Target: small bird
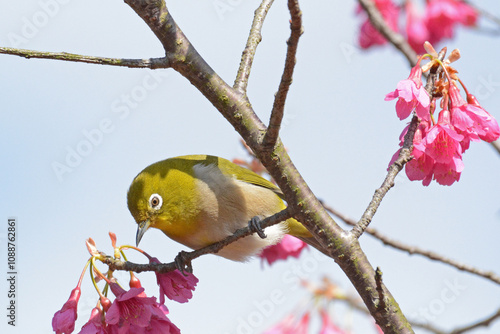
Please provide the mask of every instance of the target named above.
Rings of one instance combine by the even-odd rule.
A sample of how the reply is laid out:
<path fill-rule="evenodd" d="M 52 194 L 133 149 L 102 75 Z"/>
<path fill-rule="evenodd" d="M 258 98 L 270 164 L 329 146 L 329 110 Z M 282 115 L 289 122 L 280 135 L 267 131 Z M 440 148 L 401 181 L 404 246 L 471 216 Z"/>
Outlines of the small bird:
<path fill-rule="evenodd" d="M 279 188 L 269 181 L 250 170 L 219 157 L 207 155 L 189 155 L 166 159 L 148 166 L 134 178 L 127 195 L 128 207 L 138 226 L 136 241 L 137 245 L 146 231 L 151 227 L 159 229 L 170 238 L 192 249 L 198 249 L 221 240 L 231 235 L 238 229 L 248 226 L 250 220 L 255 217 L 262 219 L 283 210 L 286 206 L 283 200 L 283 194 Z M 234 261 L 244 261 L 260 252 L 263 248 L 278 243 L 286 233 L 296 237 L 316 247 L 318 243 L 301 223 L 292 218 L 284 222 L 265 228 L 266 238 L 261 238 L 255 233 L 230 244 L 216 254 Z"/>

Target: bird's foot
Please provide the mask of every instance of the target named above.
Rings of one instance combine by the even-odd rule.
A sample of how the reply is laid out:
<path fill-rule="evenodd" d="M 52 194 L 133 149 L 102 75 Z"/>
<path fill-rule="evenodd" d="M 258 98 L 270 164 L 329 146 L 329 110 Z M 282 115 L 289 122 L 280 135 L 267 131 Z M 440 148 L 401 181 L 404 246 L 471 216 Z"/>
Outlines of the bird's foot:
<path fill-rule="evenodd" d="M 252 218 L 251 219 L 248 225 L 249 229 L 253 232 L 256 232 L 259 236 L 259 237 L 263 239 L 267 238 L 267 235 L 265 234 L 263 229 L 261 225 L 261 219 L 257 216 L 256 216 Z"/>
<path fill-rule="evenodd" d="M 177 269 L 185 276 L 186 276 L 184 272 L 193 273 L 193 269 L 192 267 L 191 260 L 188 256 L 189 252 L 182 251 L 178 253 L 179 254 L 175 257 L 174 262 L 175 264 Z"/>

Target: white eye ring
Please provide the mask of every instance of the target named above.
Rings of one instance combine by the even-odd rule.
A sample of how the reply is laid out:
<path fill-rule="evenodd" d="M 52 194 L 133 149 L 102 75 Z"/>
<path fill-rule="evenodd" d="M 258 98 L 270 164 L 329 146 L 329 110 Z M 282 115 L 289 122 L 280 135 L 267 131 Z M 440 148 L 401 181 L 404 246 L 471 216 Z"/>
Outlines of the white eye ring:
<path fill-rule="evenodd" d="M 157 210 L 161 208 L 163 203 L 163 201 L 162 197 L 158 194 L 154 193 L 156 194 L 152 194 L 149 199 L 149 204 L 151 208 Z"/>

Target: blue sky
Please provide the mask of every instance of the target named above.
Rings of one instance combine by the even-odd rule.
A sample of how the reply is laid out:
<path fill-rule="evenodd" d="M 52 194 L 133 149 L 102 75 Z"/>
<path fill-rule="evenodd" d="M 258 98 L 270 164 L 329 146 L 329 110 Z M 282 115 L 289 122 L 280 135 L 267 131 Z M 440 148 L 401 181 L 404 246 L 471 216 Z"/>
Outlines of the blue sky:
<path fill-rule="evenodd" d="M 0 88 L 3 106 L 0 115 L 0 149 L 3 179 L 0 200 L 1 220 L 14 215 L 18 220 L 18 326 L 14 329 L 1 321 L 2 332 L 50 332 L 52 315 L 63 305 L 77 281 L 88 255 L 83 240 L 92 236 L 101 251 L 112 253 L 107 231 L 116 232 L 120 244 L 134 244 L 136 226 L 126 206 L 126 192 L 134 176 L 150 163 L 178 155 L 204 153 L 230 158 L 245 156 L 235 131 L 189 82 L 170 69 L 155 71 L 22 58 L 0 54 Z M 389 46 L 364 52 L 356 47 L 357 26 L 353 1 L 319 1 L 301 3 L 305 32 L 300 41 L 295 75 L 288 99 L 281 137 L 297 167 L 318 197 L 352 217 L 358 219 L 385 176 L 387 164 L 398 145 L 398 137 L 405 124 L 397 119 L 393 103 L 382 100 L 410 72 L 406 60 Z M 500 158 L 487 143 L 474 143 L 464 156 L 465 169 L 460 182 L 448 188 L 434 184 L 426 188 L 400 174 L 371 225 L 397 240 L 431 250 L 487 270 L 500 271 L 497 259 L 500 216 Z M 326 274 L 346 292 L 355 291 L 336 264 L 311 250 L 299 259 L 263 268 L 257 259 L 243 265 L 210 255 L 194 262 L 195 273 L 200 280 L 192 300 L 186 304 L 168 303 L 172 320 L 185 333 L 244 333 L 241 323 L 251 323 L 250 333 L 258 333 L 280 320 L 285 315 L 307 304 L 308 294 L 298 283 L 301 278 L 317 283 Z M 0 0 L 0 45 L 47 51 L 60 51 L 106 57 L 145 58 L 162 56 L 162 47 L 139 17 L 123 2 L 53 0 L 12 2 Z M 499 306 L 500 291 L 490 282 L 416 256 L 410 256 L 391 249 L 366 235 L 360 241 L 371 263 L 384 271 L 384 280 L 406 314 L 425 322 L 430 319 L 444 328 L 466 324 L 494 313 Z M 233 83 L 257 1 L 167 1 L 173 16 L 200 53 L 227 83 Z M 268 15 L 249 81 L 248 95 L 257 114 L 266 122 L 281 75 L 289 32 L 289 15 L 284 2 L 276 2 Z M 463 57 L 456 65 L 463 80 L 489 112 L 500 119 L 500 68 L 496 62 L 500 46 L 498 38 L 459 28 L 457 38 L 447 44 L 449 49 L 459 48 Z M 149 231 L 140 246 L 163 261 L 171 261 L 183 247 L 165 237 L 160 231 Z M 332 308 L 339 322 L 351 325 L 355 333 L 369 332 L 372 327 L 366 317 L 337 305 Z M 83 325 L 97 300 L 88 276 L 84 280 L 78 325 Z M 149 294 L 158 295 L 153 274 L 139 275 Z M 1 259 L 6 263 L 6 222 L 1 225 Z M 498 333 L 499 322 L 474 333 Z M 278 294 L 284 295 L 267 310 L 261 307 Z M 5 292 L 0 299 L 2 307 L 8 303 Z M 146 260 L 129 252 L 132 261 Z M 493 8 L 494 1 L 486 1 L 482 6 Z M 2 291 L 6 291 L 6 282 L 2 279 Z"/>

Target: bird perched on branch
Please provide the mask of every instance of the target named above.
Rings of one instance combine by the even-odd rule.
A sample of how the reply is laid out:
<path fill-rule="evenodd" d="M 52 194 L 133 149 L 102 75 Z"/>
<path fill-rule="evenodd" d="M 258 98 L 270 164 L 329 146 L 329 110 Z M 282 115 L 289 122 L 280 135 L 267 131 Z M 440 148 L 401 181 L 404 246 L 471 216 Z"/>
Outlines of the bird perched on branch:
<path fill-rule="evenodd" d="M 271 182 L 251 171 L 222 158 L 208 155 L 189 155 L 167 159 L 148 166 L 135 177 L 128 191 L 128 207 L 138 226 L 136 239 L 137 245 L 148 228 L 158 228 L 170 238 L 192 249 L 198 249 L 221 240 L 232 234 L 238 229 L 248 226 L 249 222 L 255 217 L 262 219 L 281 211 L 286 207 L 281 190 Z M 242 238 L 224 248 L 216 254 L 235 261 L 245 261 L 248 257 L 258 254 L 263 248 L 278 243 L 286 233 L 296 237 L 318 248 L 319 245 L 306 228 L 292 217 L 284 222 L 265 228 L 264 232 L 267 237 L 262 238 L 255 234 Z"/>

